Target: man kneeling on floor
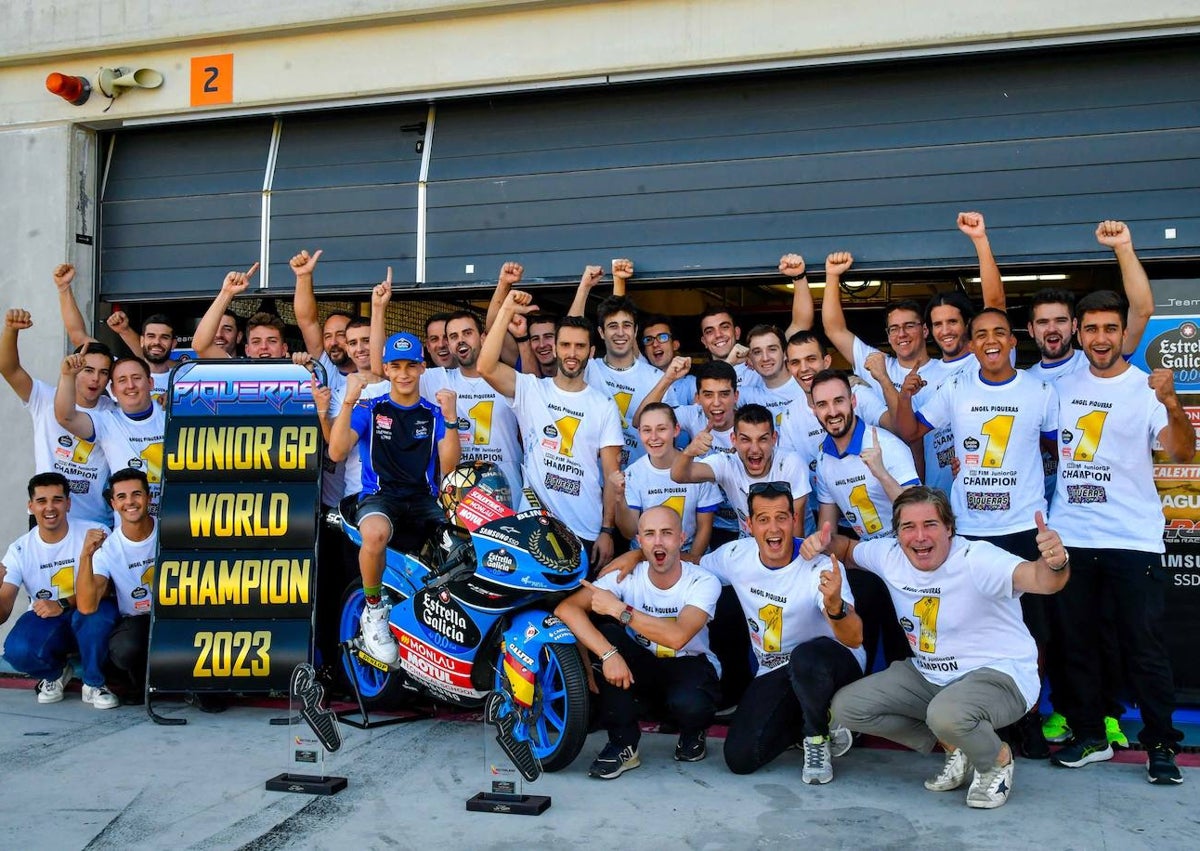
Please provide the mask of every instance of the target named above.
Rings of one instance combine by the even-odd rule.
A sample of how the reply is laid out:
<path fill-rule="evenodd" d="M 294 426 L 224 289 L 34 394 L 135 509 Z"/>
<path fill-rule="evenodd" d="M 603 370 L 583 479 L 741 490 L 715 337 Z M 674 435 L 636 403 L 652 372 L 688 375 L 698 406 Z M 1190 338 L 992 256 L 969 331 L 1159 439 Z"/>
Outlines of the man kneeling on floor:
<path fill-rule="evenodd" d="M 1006 803 L 1013 783 L 1013 755 L 995 731 L 1018 720 L 1036 703 L 1039 692 L 1036 645 L 1023 621 L 1018 598 L 1021 593 L 1054 594 L 1067 583 L 1069 558 L 1057 533 L 1047 528 L 1040 512 L 1036 513 L 1038 561 L 1026 561 L 984 541 L 972 541 L 956 536 L 954 518 L 947 497 L 939 490 L 916 486 L 902 493 L 893 503 L 893 525 L 897 538 L 858 542 L 832 535 L 828 524 L 804 542 L 804 553 L 825 550 L 839 555 L 847 565 L 872 571 L 884 579 L 916 655 L 839 690 L 833 701 L 833 717 L 853 730 L 887 738 L 927 754 L 940 742 L 946 753 L 943 769 L 924 784 L 930 791 L 951 791 L 971 780 L 966 803 L 973 808 L 996 808 Z"/>
<path fill-rule="evenodd" d="M 67 522 L 71 505 L 69 482 L 60 472 L 45 472 L 33 476 L 28 483 L 29 509 L 37 525 L 11 544 L 0 563 L 0 626 L 8 620 L 22 585 L 31 599 L 30 608 L 14 623 L 4 646 L 5 657 L 13 667 L 39 680 L 36 699 L 43 704 L 60 702 L 72 673 L 67 657 L 77 652 L 81 658 L 82 700 L 101 710 L 119 706 L 119 699 L 106 688 L 104 669 L 109 637 L 118 618 L 117 606 L 111 599 L 101 600 L 95 611 L 87 615 L 75 609 L 75 570 L 87 534 L 92 528 L 108 531 L 102 526 L 84 521 Z"/>
<path fill-rule="evenodd" d="M 639 519 L 637 534 L 643 558 L 621 582 L 614 571 L 581 588 L 557 606 L 555 612 L 590 651 L 602 661 L 603 680 L 598 682 L 601 717 L 610 739 L 589 769 L 589 776 L 610 780 L 641 764 L 637 749 L 640 738 L 636 698 L 641 697 L 664 707 L 667 716 L 681 728 L 674 759 L 693 763 L 706 756 L 705 733 L 712 721 L 720 693 L 718 660 L 709 648 L 707 623 L 713 616 L 721 585 L 712 575 L 680 559 L 683 542 L 681 518 L 671 507 L 659 506 L 646 510 Z M 589 613 L 599 615 L 599 627 L 593 623 Z"/>

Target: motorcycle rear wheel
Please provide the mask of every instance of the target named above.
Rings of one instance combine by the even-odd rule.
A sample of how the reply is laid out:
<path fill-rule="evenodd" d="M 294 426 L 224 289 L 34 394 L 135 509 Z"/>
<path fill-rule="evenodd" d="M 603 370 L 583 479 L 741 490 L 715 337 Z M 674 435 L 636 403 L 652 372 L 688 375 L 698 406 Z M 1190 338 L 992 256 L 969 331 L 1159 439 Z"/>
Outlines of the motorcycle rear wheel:
<path fill-rule="evenodd" d="M 551 772 L 561 770 L 571 764 L 581 751 L 586 739 L 589 713 L 589 693 L 586 675 L 578 647 L 573 644 L 548 644 L 543 647 L 539 661 L 540 667 L 536 682 L 535 717 L 528 729 L 534 752 L 541 762 L 544 771 Z"/>
<path fill-rule="evenodd" d="M 343 653 L 339 666 L 351 689 L 356 685 L 367 708 L 398 708 L 409 691 L 403 687 L 401 674 L 392 671 L 384 672 L 364 663 L 352 654 L 348 657 Z M 349 584 L 343 594 L 338 626 L 338 643 L 352 639 L 360 633 L 360 616 L 366 604 L 361 581 L 357 579 Z"/>

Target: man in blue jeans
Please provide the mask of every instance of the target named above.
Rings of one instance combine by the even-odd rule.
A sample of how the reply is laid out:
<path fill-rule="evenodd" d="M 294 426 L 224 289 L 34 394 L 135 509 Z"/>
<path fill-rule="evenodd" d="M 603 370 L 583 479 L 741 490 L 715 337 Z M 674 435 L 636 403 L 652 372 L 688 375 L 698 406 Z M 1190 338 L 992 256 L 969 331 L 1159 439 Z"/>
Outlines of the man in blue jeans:
<path fill-rule="evenodd" d="M 88 530 L 97 528 L 108 531 L 98 524 L 79 521 L 69 524 L 70 496 L 68 480 L 58 472 L 37 473 L 28 483 L 29 510 L 37 525 L 11 544 L 0 563 L 0 625 L 7 621 L 22 585 L 31 598 L 31 606 L 15 623 L 4 646 L 5 656 L 13 667 L 39 679 L 37 698 L 39 703 L 54 703 L 63 700 L 64 687 L 72 673 L 67 657 L 77 651 L 82 662 L 83 701 L 103 710 L 119 706 L 119 700 L 106 686 L 103 665 L 107 655 L 109 638 L 118 619 L 118 610 L 112 599 L 101 600 L 95 612 L 86 616 L 75 609 L 75 577 L 77 564 Z"/>

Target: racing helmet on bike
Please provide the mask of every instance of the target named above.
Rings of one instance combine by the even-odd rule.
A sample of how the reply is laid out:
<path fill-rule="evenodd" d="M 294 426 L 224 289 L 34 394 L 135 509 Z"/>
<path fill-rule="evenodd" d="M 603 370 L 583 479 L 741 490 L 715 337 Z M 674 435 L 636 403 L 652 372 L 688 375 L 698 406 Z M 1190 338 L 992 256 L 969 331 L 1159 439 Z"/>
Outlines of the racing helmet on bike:
<path fill-rule="evenodd" d="M 463 462 L 459 464 L 442 479 L 439 497 L 439 502 L 453 523 L 462 525 L 457 510 L 469 493 L 475 489 L 477 496 L 495 501 L 511 511 L 515 509 L 511 487 L 501 469 L 494 463 L 476 460 Z"/>

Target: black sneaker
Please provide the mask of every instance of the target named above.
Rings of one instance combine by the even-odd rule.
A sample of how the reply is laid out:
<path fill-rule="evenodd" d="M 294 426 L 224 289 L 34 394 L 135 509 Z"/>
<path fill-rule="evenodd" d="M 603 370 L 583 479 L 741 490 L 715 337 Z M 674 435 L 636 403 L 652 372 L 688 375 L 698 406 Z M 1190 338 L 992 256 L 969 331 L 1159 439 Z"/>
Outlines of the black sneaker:
<path fill-rule="evenodd" d="M 1043 734 L 1041 717 L 1036 708 L 1014 724 L 1017 739 L 1016 749 L 1022 757 L 1034 760 L 1042 760 L 1050 758 L 1050 751 L 1049 746 Z"/>
<path fill-rule="evenodd" d="M 705 731 L 701 730 L 697 733 L 680 733 L 674 756 L 675 761 L 692 762 L 697 762 L 706 758 L 706 736 Z"/>
<path fill-rule="evenodd" d="M 1160 785 L 1180 784 L 1184 781 L 1176 764 L 1175 755 L 1168 747 L 1162 744 L 1154 745 L 1148 752 L 1147 779 L 1151 784 Z"/>
<path fill-rule="evenodd" d="M 626 771 L 634 769 L 640 765 L 640 759 L 636 748 L 632 746 L 621 746 L 609 741 L 590 767 L 587 776 L 602 779 L 613 779 L 618 777 Z"/>
<path fill-rule="evenodd" d="M 1090 739 L 1075 739 L 1050 757 L 1052 764 L 1062 767 L 1073 768 L 1079 768 L 1091 763 L 1109 760 L 1113 758 L 1113 750 L 1106 737 Z"/>

